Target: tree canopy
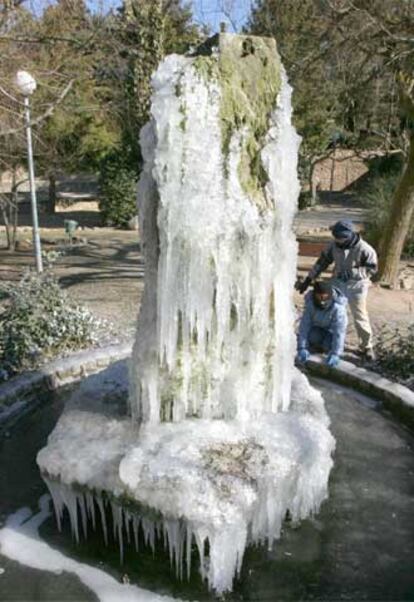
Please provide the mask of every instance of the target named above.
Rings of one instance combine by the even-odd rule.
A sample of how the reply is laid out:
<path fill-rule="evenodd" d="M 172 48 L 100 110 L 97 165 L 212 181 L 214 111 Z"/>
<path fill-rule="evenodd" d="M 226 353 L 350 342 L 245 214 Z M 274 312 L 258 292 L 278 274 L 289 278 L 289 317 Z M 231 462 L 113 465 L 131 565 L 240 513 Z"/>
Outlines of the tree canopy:
<path fill-rule="evenodd" d="M 0 171 L 16 169 L 25 160 L 24 126 L 22 116 L 22 101 L 12 85 L 17 68 L 31 71 L 38 82 L 38 89 L 32 103 L 32 120 L 35 125 L 35 157 L 40 173 L 52 180 L 58 171 L 78 172 L 105 169 L 105 165 L 123 164 L 128 173 L 138 175 L 141 160 L 137 134 L 148 117 L 151 90 L 149 77 L 162 57 L 171 52 L 183 52 L 200 41 L 206 33 L 193 23 L 190 7 L 180 0 L 124 0 L 119 10 L 104 14 L 90 13 L 84 0 L 58 0 L 48 3 L 40 14 L 32 11 L 30 0 L 0 0 Z M 412 219 L 414 205 L 412 175 L 414 171 L 413 129 L 414 115 L 414 1 L 400 0 L 256 0 L 244 31 L 276 37 L 281 56 L 294 90 L 294 121 L 303 139 L 300 152 L 300 169 L 302 182 L 310 181 L 315 164 L 339 145 L 358 152 L 373 149 L 400 156 L 403 169 L 393 205 L 393 212 L 382 242 L 381 276 L 390 282 L 395 279 L 397 259 Z M 393 254 L 392 266 L 387 260 Z"/>
<path fill-rule="evenodd" d="M 119 11 L 103 15 L 93 14 L 87 10 L 84 0 L 59 0 L 46 6 L 40 16 L 30 11 L 30 2 L 23 0 L 0 1 L 0 42 L 3 51 L 0 56 L 0 134 L 4 140 L 9 129 L 14 142 L 19 139 L 21 143 L 14 156 L 18 162 L 25 153 L 21 103 L 13 85 L 16 70 L 23 68 L 33 74 L 39 85 L 32 107 L 32 119 L 36 125 L 35 154 L 41 171 L 62 170 L 73 171 L 97 169 L 101 160 L 121 146 L 131 148 L 131 161 L 139 161 L 138 132 L 148 116 L 150 90 L 149 79 L 158 62 L 167 53 L 184 51 L 199 39 L 199 30 L 191 21 L 191 11 L 177 0 L 147 2 L 143 0 L 125 0 Z M 0 160 L 4 169 L 10 166 L 10 156 L 0 151 Z"/>
<path fill-rule="evenodd" d="M 275 37 L 290 80 L 293 84 L 294 119 L 299 132 L 303 137 L 301 156 L 302 175 L 309 176 L 312 172 L 312 166 L 338 143 L 358 151 L 369 149 L 381 150 L 385 154 L 397 153 L 402 157 L 403 170 L 395 195 L 389 222 L 383 236 L 381 247 L 380 275 L 383 280 L 391 284 L 395 281 L 402 248 L 411 223 L 414 209 L 414 151 L 413 147 L 414 101 L 414 3 L 401 0 L 305 0 L 299 3 L 293 0 L 258 0 L 246 29 L 258 35 L 270 35 Z"/>

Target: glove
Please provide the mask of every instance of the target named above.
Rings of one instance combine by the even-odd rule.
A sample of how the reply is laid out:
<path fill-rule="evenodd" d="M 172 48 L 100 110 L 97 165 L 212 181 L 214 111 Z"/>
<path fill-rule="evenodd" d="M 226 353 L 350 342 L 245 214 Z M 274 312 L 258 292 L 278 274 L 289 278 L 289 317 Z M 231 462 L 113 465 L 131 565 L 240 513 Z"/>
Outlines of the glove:
<path fill-rule="evenodd" d="M 352 270 L 343 270 L 338 274 L 338 278 L 344 282 L 346 282 L 352 278 Z"/>
<path fill-rule="evenodd" d="M 338 364 L 340 360 L 339 356 L 335 354 L 329 354 L 329 355 L 325 361 L 325 364 L 330 367 L 336 367 Z"/>
<path fill-rule="evenodd" d="M 305 349 L 302 349 L 298 351 L 296 358 L 298 363 L 303 364 L 309 359 L 310 355 L 309 351 Z"/>
<path fill-rule="evenodd" d="M 301 279 L 297 280 L 295 284 L 295 289 L 299 291 L 300 294 L 303 294 L 307 289 L 310 285 L 313 279 L 308 276 L 308 278 L 307 276 L 303 282 Z"/>

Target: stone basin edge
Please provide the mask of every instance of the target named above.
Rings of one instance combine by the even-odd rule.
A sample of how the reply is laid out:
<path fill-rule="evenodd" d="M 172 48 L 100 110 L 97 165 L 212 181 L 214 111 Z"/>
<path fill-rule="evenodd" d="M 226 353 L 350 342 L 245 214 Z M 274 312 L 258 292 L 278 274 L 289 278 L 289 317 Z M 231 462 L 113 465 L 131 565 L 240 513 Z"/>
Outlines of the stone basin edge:
<path fill-rule="evenodd" d="M 38 395 L 46 391 L 56 391 L 62 387 L 79 382 L 82 379 L 107 368 L 110 364 L 130 357 L 132 350 L 132 342 L 113 345 L 81 351 L 63 358 L 59 358 L 36 370 L 21 374 L 0 385 L 0 432 L 12 426 L 22 417 L 42 403 Z"/>
<path fill-rule="evenodd" d="M 320 356 L 312 354 L 304 370 L 308 375 L 316 376 L 339 384 L 353 389 L 370 397 L 375 398 L 382 402 L 382 408 L 399 421 L 414 431 L 414 392 L 407 387 L 401 384 L 390 380 L 379 374 L 362 367 L 356 365 L 349 361 L 341 360 L 336 368 L 327 367 Z"/>

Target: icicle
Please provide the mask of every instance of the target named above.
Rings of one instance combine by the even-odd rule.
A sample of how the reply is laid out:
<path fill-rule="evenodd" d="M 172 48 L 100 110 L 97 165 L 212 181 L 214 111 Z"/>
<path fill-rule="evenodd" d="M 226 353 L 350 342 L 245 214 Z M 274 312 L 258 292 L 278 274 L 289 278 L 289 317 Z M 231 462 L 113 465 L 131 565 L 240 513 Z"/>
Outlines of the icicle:
<path fill-rule="evenodd" d="M 81 518 L 84 536 L 86 540 L 87 538 L 87 515 L 85 498 L 83 493 L 81 493 L 78 498 L 78 501 L 81 513 Z"/>
<path fill-rule="evenodd" d="M 131 542 L 130 526 L 131 518 L 132 520 L 131 514 L 128 510 L 124 510 L 125 532 L 126 531 L 127 540 L 128 546 Z"/>
<path fill-rule="evenodd" d="M 177 527 L 177 534 L 178 544 L 176 554 L 177 575 L 181 581 L 183 578 L 183 570 L 184 552 L 185 544 L 186 530 L 184 526 L 179 520 L 176 521 Z"/>
<path fill-rule="evenodd" d="M 88 514 L 91 517 L 93 529 L 96 530 L 96 518 L 95 511 L 94 498 L 92 494 L 86 491 L 85 495 Z"/>
<path fill-rule="evenodd" d="M 64 502 L 61 495 L 61 484 L 56 483 L 51 480 L 44 477 L 46 483 L 50 492 L 53 502 L 57 524 L 59 532 L 62 528 L 62 520 L 63 516 Z"/>
<path fill-rule="evenodd" d="M 144 517 L 141 518 L 141 523 L 144 535 L 144 539 L 147 545 L 150 545 L 153 553 L 155 553 L 155 532 L 154 523 L 150 520 Z"/>
<path fill-rule="evenodd" d="M 201 577 L 203 581 L 207 579 L 206 563 L 205 554 L 205 544 L 207 539 L 206 534 L 200 535 L 198 528 L 193 532 L 198 550 L 200 562 L 200 571 Z"/>
<path fill-rule="evenodd" d="M 184 539 L 185 535 L 178 520 L 166 519 L 164 521 L 164 532 L 166 535 L 168 542 L 168 547 L 171 567 L 175 564 L 176 574 L 178 578 L 182 578 L 182 567 L 183 559 Z"/>
<path fill-rule="evenodd" d="M 66 486 L 62 485 L 61 490 L 62 499 L 68 510 L 70 518 L 72 534 L 73 534 L 77 543 L 79 543 L 80 537 L 79 539 L 78 516 L 78 494 L 73 491 L 73 490 Z"/>
<path fill-rule="evenodd" d="M 175 540 L 174 542 L 171 526 L 171 522 L 167 519 L 163 521 L 164 525 L 164 532 L 166 541 L 168 544 L 169 558 L 171 566 L 173 566 L 174 552 Z"/>
<path fill-rule="evenodd" d="M 123 511 L 122 507 L 118 504 L 111 501 L 111 506 L 113 521 L 114 540 L 118 539 L 120 554 L 120 559 L 121 565 L 123 562 L 124 553 L 123 544 Z"/>
<path fill-rule="evenodd" d="M 138 534 L 140 521 L 140 517 L 134 514 L 132 517 L 133 532 L 134 538 L 135 548 L 138 553 L 139 550 L 139 545 Z"/>
<path fill-rule="evenodd" d="M 99 495 L 96 498 L 96 502 L 97 502 L 100 513 L 102 526 L 104 536 L 104 540 L 106 547 L 108 544 L 108 533 L 107 526 L 106 517 L 103 498 Z"/>
<path fill-rule="evenodd" d="M 192 543 L 192 539 L 193 535 L 191 526 L 187 523 L 186 532 L 186 556 L 187 576 L 187 580 L 190 580 L 191 568 L 191 563 Z"/>

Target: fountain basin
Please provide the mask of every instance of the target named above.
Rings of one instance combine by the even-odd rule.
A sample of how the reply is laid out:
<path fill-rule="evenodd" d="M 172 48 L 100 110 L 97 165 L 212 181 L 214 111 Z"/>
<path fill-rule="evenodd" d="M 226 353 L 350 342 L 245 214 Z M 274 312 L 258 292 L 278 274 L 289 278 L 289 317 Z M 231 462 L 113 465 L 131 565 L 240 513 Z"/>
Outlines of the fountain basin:
<path fill-rule="evenodd" d="M 129 531 L 136 533 L 141 525 L 147 542 L 154 546 L 156 536 L 162 534 L 171 551 L 170 559 L 179 577 L 190 573 L 192 543 L 197 545 L 201 575 L 211 589 L 221 592 L 231 589 L 234 577 L 240 570 L 246 545 L 250 543 L 266 543 L 270 549 L 279 537 L 282 523 L 288 510 L 294 523 L 316 513 L 326 497 L 334 440 L 328 429 L 329 421 L 320 395 L 297 370 L 293 381 L 291 406 L 288 412 L 261 415 L 253 422 L 189 420 L 178 423 L 163 423 L 139 428 L 126 417 L 119 401 L 122 390 L 127 388 L 124 372 L 116 365 L 103 374 L 92 377 L 73 396 L 44 449 L 39 452 L 37 462 L 52 494 L 59 526 L 65 507 L 69 513 L 75 538 L 79 541 L 81 526 L 86 538 L 88 520 L 95 524 L 95 514 L 99 513 L 106 538 L 105 500 L 110 500 L 109 506 L 121 553 Z M 112 385 L 103 399 L 96 393 L 102 389 L 102 377 Z"/>
<path fill-rule="evenodd" d="M 335 463 L 329 482 L 330 496 L 322 505 L 318 516 L 304 521 L 294 529 L 284 522 L 281 537 L 270 552 L 266 546 L 249 546 L 246 551 L 241 573 L 234 590 L 226 599 L 233 601 L 248 600 L 349 599 L 411 600 L 413 591 L 414 525 L 412 510 L 412 487 L 414 471 L 414 439 L 405 427 L 382 413 L 383 404 L 374 397 L 368 398 L 344 387 L 320 379 L 311 381 L 324 395 L 326 407 L 331 420 L 331 430 L 336 439 Z M 82 535 L 78 544 L 72 539 L 69 517 L 65 511 L 61 534 L 57 531 L 55 519 L 51 516 L 40 528 L 40 540 L 69 557 L 104 570 L 121 584 L 125 573 L 132 582 L 159 594 L 168 594 L 191 600 L 213 600 L 194 569 L 190 580 L 178 581 L 168 566 L 168 555 L 158 545 L 154 557 L 150 546 L 141 545 L 139 556 L 132 546 L 125 545 L 124 562 L 120 563 L 119 552 L 112 539 L 112 524 L 107 548 L 104 544 L 99 518 L 96 533 L 89 531 L 88 541 Z M 24 416 L 8 438 L 1 438 L 0 471 L 0 491 L 7 491 L 7 496 L 0 496 L 0 516 L 6 516 L 23 506 L 29 506 L 36 513 L 37 500 L 45 492 L 46 487 L 33 460 L 54 426 L 68 393 L 63 389 L 52 394 L 44 393 L 38 397 L 44 402 L 31 414 Z M 52 590 L 55 599 L 96 600 L 96 596 L 80 585 L 76 577 L 69 572 L 57 574 L 45 563 L 41 571 L 42 558 L 36 557 L 37 570 L 26 567 L 26 559 L 14 557 L 3 542 L 0 528 L 0 566 L 6 570 L 0 580 L 0 598 L 9 599 L 11 595 L 27 600 L 45 600 Z M 108 397 L 119 399 L 119 414 L 126 403 L 126 392 L 112 386 L 107 370 L 99 376 L 89 376 L 82 382 L 82 389 L 89 399 L 93 395 L 105 408 Z M 127 374 L 126 365 L 118 363 L 119 371 Z M 75 385 L 82 404 L 80 387 Z M 97 377 L 102 386 L 97 390 Z M 195 549 L 193 563 L 197 564 Z"/>

